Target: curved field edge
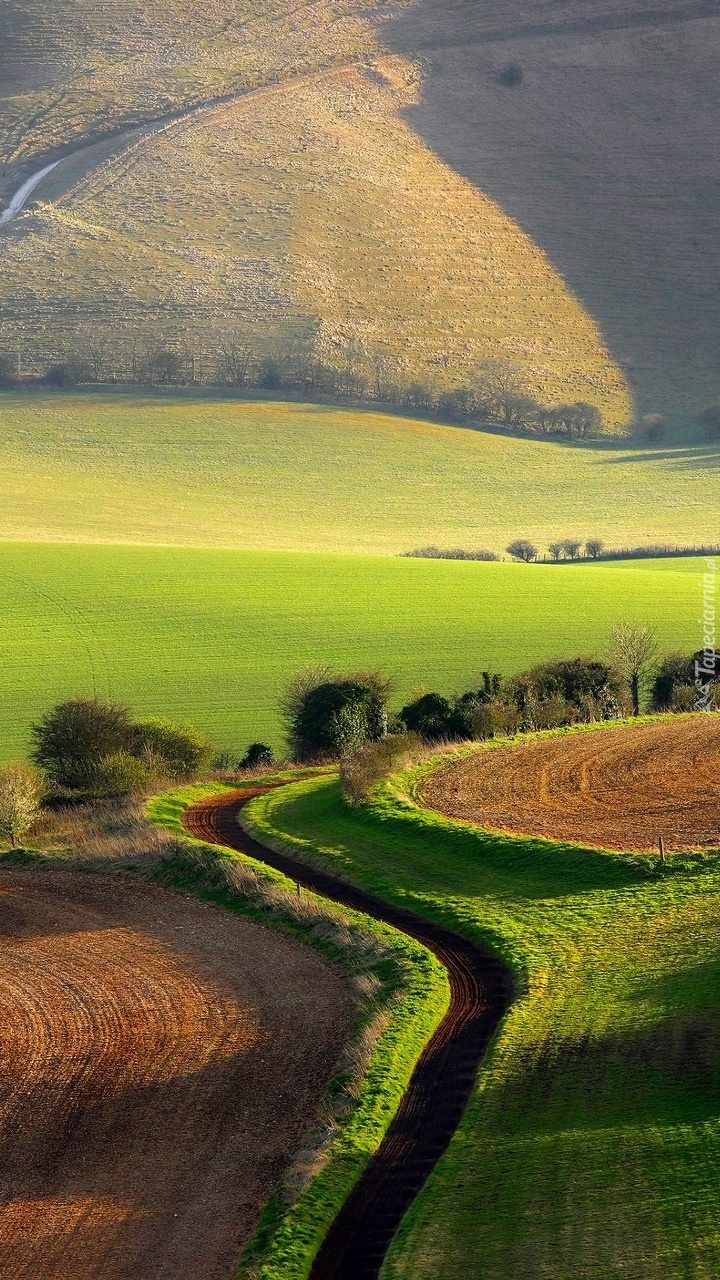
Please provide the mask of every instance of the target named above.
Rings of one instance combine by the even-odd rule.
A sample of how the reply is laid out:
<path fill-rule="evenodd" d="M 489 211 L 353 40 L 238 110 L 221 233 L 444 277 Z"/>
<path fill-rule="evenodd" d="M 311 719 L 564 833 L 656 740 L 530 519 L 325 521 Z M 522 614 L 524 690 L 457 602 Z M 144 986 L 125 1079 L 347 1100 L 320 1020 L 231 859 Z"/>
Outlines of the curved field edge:
<path fill-rule="evenodd" d="M 453 1141 L 403 1221 L 383 1266 L 382 1280 L 452 1280 L 475 1273 L 478 1257 L 494 1280 L 533 1274 L 541 1280 L 598 1280 L 632 1271 L 637 1280 L 715 1275 L 720 1267 L 716 1190 L 720 1169 L 720 1125 L 717 1102 L 720 1081 L 720 862 L 709 855 L 685 855 L 663 868 L 656 859 L 485 831 L 419 807 L 416 798 L 424 775 L 449 757 L 445 752 L 390 780 L 363 810 L 349 810 L 334 778 L 316 778 L 250 803 L 243 820 L 260 840 L 269 835 L 302 856 L 363 887 L 494 948 L 518 977 L 518 996 L 500 1028 Z"/>
<path fill-rule="evenodd" d="M 187 845 L 201 848 L 209 858 L 239 862 L 249 868 L 262 886 L 262 897 L 208 889 L 195 881 L 192 865 L 184 866 L 180 844 L 176 866 L 163 871 L 164 882 L 284 930 L 327 955 L 353 980 L 360 1010 L 349 1057 L 366 1055 L 361 1080 L 351 1081 L 341 1072 L 331 1083 L 327 1101 L 333 1111 L 333 1135 L 321 1167 L 297 1195 L 287 1182 L 281 1183 L 263 1211 L 254 1236 L 244 1248 L 239 1261 L 236 1280 L 305 1280 L 317 1251 L 331 1223 L 381 1141 L 396 1110 L 420 1054 L 447 1010 L 450 994 L 444 968 L 426 948 L 401 933 L 362 914 L 336 906 L 306 891 L 299 895 L 293 882 L 281 873 L 248 856 L 193 839 L 183 826 L 182 815 L 188 807 L 214 795 L 236 788 L 214 783 L 181 787 L 150 800 L 146 812 L 151 821 L 170 829 Z M 376 944 L 376 952 L 358 980 L 358 963 L 350 944 L 353 938 Z M 333 934 L 319 924 L 316 912 L 308 918 L 303 904 L 316 904 L 324 916 L 337 923 Z M 278 837 L 271 824 L 264 824 L 262 840 L 271 847 Z M 254 804 L 261 809 L 262 796 Z"/>
<path fill-rule="evenodd" d="M 716 857 L 720 842 L 717 821 L 717 799 L 713 783 L 720 740 L 720 714 L 696 711 L 684 713 L 663 713 L 573 726 L 480 744 L 479 749 L 458 753 L 445 769 L 424 771 L 422 782 L 415 782 L 414 794 L 423 806 L 458 821 L 507 835 L 534 836 L 555 844 L 570 843 L 586 848 L 650 859 Z M 663 836 L 662 852 L 658 846 L 658 836 Z"/>

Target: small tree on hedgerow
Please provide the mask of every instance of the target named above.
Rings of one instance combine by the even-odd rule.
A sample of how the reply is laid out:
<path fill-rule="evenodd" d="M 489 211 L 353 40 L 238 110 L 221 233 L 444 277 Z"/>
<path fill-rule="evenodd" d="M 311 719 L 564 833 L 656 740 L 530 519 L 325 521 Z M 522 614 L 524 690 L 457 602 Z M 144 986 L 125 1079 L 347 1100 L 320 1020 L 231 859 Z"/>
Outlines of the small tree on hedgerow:
<path fill-rule="evenodd" d="M 582 544 L 580 539 L 572 538 L 566 538 L 562 544 L 562 549 L 567 558 L 571 560 L 574 560 L 578 558 Z"/>
<path fill-rule="evenodd" d="M 205 736 L 189 724 L 179 724 L 159 718 L 154 718 L 132 725 L 133 753 L 146 763 L 149 771 L 177 780 L 190 779 L 209 766 L 214 753 L 213 746 Z"/>
<path fill-rule="evenodd" d="M 249 769 L 261 767 L 271 767 L 274 763 L 274 754 L 272 748 L 267 744 L 260 742 L 255 742 L 250 744 L 244 756 L 237 763 L 238 769 Z"/>
<path fill-rule="evenodd" d="M 191 779 L 209 764 L 213 755 L 212 743 L 190 725 L 155 718 L 133 724 L 128 709 L 121 705 L 104 703 L 97 699 L 71 699 L 52 708 L 32 730 L 34 742 L 31 758 L 52 784 L 70 790 L 116 795 L 139 789 L 151 779 Z"/>
<path fill-rule="evenodd" d="M 39 816 L 44 788 L 38 774 L 22 762 L 3 767 L 0 771 L 0 837 L 10 841 L 13 848 L 17 847 L 19 842 L 29 831 Z"/>
<path fill-rule="evenodd" d="M 603 541 L 597 538 L 589 538 L 585 544 L 585 550 L 586 556 L 590 559 L 597 559 L 601 554 L 604 548 L 604 544 Z"/>
<path fill-rule="evenodd" d="M 615 624 L 611 632 L 611 642 L 614 664 L 629 686 L 632 701 L 633 713 L 637 717 L 640 713 L 640 700 L 643 681 L 647 678 L 655 665 L 658 649 L 657 642 L 653 631 L 648 625 L 640 626 L 623 622 Z"/>
<path fill-rule="evenodd" d="M 93 786 L 100 761 L 128 749 L 131 737 L 130 714 L 125 706 L 101 703 L 98 699 L 80 699 L 67 700 L 55 706 L 31 731 L 34 742 L 30 757 L 52 782 L 60 786 L 75 789 L 89 788 Z"/>
<path fill-rule="evenodd" d="M 529 563 L 535 560 L 538 554 L 538 549 L 533 543 L 526 539 L 516 539 L 506 547 L 506 551 L 515 559 L 524 562 Z"/>

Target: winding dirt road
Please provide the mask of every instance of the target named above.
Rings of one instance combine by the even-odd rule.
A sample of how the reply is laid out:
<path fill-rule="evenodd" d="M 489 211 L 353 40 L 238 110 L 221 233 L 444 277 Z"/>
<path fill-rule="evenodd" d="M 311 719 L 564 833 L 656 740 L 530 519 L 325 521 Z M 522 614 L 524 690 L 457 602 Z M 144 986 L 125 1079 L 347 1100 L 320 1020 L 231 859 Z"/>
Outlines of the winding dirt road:
<path fill-rule="evenodd" d="M 400 1221 L 449 1144 L 471 1094 L 480 1062 L 513 994 L 511 976 L 498 959 L 464 937 L 382 900 L 343 880 L 264 847 L 242 830 L 237 820 L 242 805 L 270 788 L 264 787 L 220 795 L 187 810 L 184 821 L 189 832 L 203 840 L 238 850 L 277 868 L 311 891 L 385 922 L 420 941 L 440 959 L 448 971 L 451 990 L 451 1007 L 419 1059 L 399 1108 L 381 1144 L 335 1220 L 314 1262 L 310 1280 L 375 1280 Z"/>

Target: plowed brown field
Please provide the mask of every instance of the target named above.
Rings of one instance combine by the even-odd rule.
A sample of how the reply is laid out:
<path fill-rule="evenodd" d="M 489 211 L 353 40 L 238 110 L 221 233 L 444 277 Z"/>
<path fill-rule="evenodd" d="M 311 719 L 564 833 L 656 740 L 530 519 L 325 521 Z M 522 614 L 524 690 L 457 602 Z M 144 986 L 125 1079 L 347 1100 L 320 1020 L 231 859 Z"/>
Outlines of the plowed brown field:
<path fill-rule="evenodd" d="M 225 1280 L 238 1250 L 310 1122 L 353 1020 L 353 1003 L 342 978 L 317 955 L 277 933 L 166 891 L 113 878 L 66 872 L 5 871 L 0 880 L 0 1277 L 12 1280 Z"/>
<path fill-rule="evenodd" d="M 702 714 L 694 716 L 526 741 L 478 752 L 433 774 L 423 788 L 426 804 L 446 814 L 491 828 L 622 850 L 645 850 L 656 847 L 661 835 L 669 851 L 720 846 L 720 716 Z"/>

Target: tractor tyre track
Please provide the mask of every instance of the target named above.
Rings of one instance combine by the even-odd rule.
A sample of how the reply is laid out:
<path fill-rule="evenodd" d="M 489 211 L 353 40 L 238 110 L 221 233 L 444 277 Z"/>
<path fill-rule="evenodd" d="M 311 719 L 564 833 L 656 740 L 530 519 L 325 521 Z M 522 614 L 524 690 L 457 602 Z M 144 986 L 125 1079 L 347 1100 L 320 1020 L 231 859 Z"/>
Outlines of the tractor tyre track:
<path fill-rule="evenodd" d="M 265 847 L 244 831 L 237 821 L 239 811 L 249 800 L 271 789 L 266 786 L 218 796 L 188 809 L 183 817 L 187 829 L 196 837 L 237 850 L 278 869 L 304 887 L 328 899 L 382 921 L 416 939 L 434 953 L 447 969 L 451 991 L 450 1008 L 423 1051 L 395 1116 L 380 1145 L 334 1221 L 316 1257 L 310 1275 L 312 1280 L 375 1280 L 400 1221 L 450 1143 L 471 1094 L 480 1064 L 494 1033 L 511 1002 L 514 990 L 509 972 L 496 957 L 463 936 L 383 900 L 335 876 Z"/>

